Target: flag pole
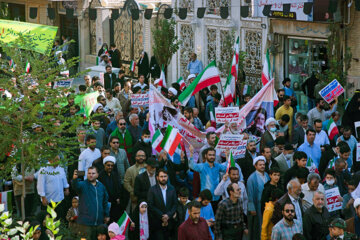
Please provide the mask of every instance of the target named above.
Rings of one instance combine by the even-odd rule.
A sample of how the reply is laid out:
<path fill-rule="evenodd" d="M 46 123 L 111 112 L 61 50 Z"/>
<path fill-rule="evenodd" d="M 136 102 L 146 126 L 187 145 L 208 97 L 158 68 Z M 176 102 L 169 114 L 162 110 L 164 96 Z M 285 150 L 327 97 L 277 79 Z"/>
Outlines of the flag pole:
<path fill-rule="evenodd" d="M 221 87 L 222 95 L 223 101 L 224 99 L 224 105 L 225 103 L 225 97 L 223 87 L 221 82 L 221 78 L 220 77 L 220 82 L 219 82 Z"/>

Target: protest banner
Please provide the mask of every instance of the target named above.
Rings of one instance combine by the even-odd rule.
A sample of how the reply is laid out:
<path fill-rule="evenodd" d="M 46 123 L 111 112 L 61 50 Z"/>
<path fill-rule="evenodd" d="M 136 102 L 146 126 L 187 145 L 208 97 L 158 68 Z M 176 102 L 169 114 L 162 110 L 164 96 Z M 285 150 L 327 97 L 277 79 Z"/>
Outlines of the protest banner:
<path fill-rule="evenodd" d="M 144 108 L 149 106 L 149 94 L 147 93 L 145 94 L 132 94 L 131 97 L 131 105 L 134 107 L 144 107 Z"/>
<path fill-rule="evenodd" d="M 0 19 L 0 45 L 6 44 L 10 45 L 17 44 L 25 44 L 23 43 L 17 42 L 20 36 L 25 37 L 25 40 L 30 40 L 30 42 L 26 41 L 27 45 L 20 45 L 17 47 L 29 50 L 33 50 L 33 51 L 48 55 L 51 53 L 51 49 L 57 32 L 58 27 L 54 26 L 43 25 L 30 23 L 26 22 L 14 21 Z"/>
<path fill-rule="evenodd" d="M 216 123 L 223 123 L 230 122 L 228 123 L 234 122 L 238 122 L 240 117 L 240 111 L 238 107 L 216 107 L 215 109 L 215 113 Z"/>
<path fill-rule="evenodd" d="M 319 92 L 320 96 L 328 103 L 332 102 L 335 98 L 341 95 L 344 91 L 344 89 L 336 79 L 335 79 L 320 91 Z"/>
<path fill-rule="evenodd" d="M 236 159 L 245 157 L 247 142 L 247 140 L 241 140 L 239 145 L 234 149 L 231 150 L 234 158 L 236 158 Z"/>
<path fill-rule="evenodd" d="M 342 209 L 342 201 L 339 200 L 340 195 L 339 188 L 337 187 L 333 188 L 330 189 L 326 190 L 325 191 L 325 195 L 327 203 L 327 207 L 329 212 L 332 212 L 337 210 Z"/>
<path fill-rule="evenodd" d="M 54 85 L 54 89 L 59 88 L 57 87 L 69 88 L 71 87 L 73 80 L 73 78 L 69 79 L 56 81 Z"/>
<path fill-rule="evenodd" d="M 243 135 L 224 134 L 223 133 L 220 137 L 220 139 L 216 146 L 217 151 L 218 150 L 220 150 L 223 152 L 228 149 L 235 149 L 242 143 Z"/>
<path fill-rule="evenodd" d="M 94 106 L 97 102 L 97 98 L 99 95 L 98 91 L 90 93 L 83 95 L 77 95 L 74 100 L 75 104 L 80 106 L 80 113 L 81 113 L 85 114 L 87 118 L 89 118 Z"/>
<path fill-rule="evenodd" d="M 357 143 L 356 156 L 356 161 L 359 162 L 360 162 L 360 143 Z"/>

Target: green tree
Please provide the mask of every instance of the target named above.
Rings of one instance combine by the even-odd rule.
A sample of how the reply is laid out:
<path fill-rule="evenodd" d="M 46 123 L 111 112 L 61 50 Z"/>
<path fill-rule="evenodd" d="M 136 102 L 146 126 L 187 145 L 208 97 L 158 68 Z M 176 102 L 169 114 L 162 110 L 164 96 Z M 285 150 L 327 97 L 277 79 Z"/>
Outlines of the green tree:
<path fill-rule="evenodd" d="M 176 34 L 175 30 L 176 24 L 175 20 L 172 19 L 170 20 L 163 19 L 158 21 L 155 26 L 152 30 L 153 40 L 154 38 L 153 51 L 155 56 L 160 66 L 164 65 L 166 67 L 170 62 L 173 54 L 177 52 L 180 46 L 181 42 Z"/>
<path fill-rule="evenodd" d="M 7 98 L 3 95 L 0 101 L 0 144 L 2 148 L 0 155 L 1 166 L 0 177 L 6 178 L 10 180 L 11 173 L 21 174 L 22 178 L 22 206 L 24 206 L 26 172 L 37 170 L 41 167 L 48 165 L 48 160 L 53 160 L 59 156 L 60 160 L 56 162 L 65 167 L 76 159 L 71 159 L 69 153 L 78 145 L 75 135 L 77 127 L 84 121 L 80 116 L 75 118 L 64 118 L 64 112 L 68 103 L 66 96 L 70 89 L 59 88 L 53 89 L 50 84 L 61 79 L 59 76 L 60 71 L 64 70 L 64 65 L 58 65 L 56 57 L 43 55 L 30 50 L 24 50 L 13 46 L 20 46 L 33 47 L 31 39 L 25 36 L 20 36 L 16 43 L 11 46 L 0 43 L 3 49 L 2 60 L 1 58 L 0 88 L 8 91 Z M 76 63 L 79 59 L 72 59 L 65 64 L 68 69 Z M 42 130 L 41 132 L 34 131 L 35 125 L 40 125 Z M 31 69 L 29 73 L 25 71 L 27 63 L 30 63 Z M 21 211 L 23 219 L 25 215 L 24 207 L 22 207 Z M 13 65 L 6 56 L 11 57 Z"/>

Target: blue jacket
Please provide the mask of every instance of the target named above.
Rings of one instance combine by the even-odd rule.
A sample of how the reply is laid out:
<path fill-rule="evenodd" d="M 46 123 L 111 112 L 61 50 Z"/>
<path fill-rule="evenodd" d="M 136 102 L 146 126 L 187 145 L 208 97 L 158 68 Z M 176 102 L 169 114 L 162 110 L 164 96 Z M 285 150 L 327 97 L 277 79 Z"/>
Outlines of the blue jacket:
<path fill-rule="evenodd" d="M 89 226 L 96 226 L 104 223 L 104 217 L 109 217 L 108 194 L 105 187 L 101 182 L 97 181 L 96 186 L 92 185 L 88 180 L 80 181 L 80 179 L 75 179 L 77 180 L 72 180 L 72 186 L 73 188 L 79 196 L 79 216 L 77 220 L 78 223 Z"/>

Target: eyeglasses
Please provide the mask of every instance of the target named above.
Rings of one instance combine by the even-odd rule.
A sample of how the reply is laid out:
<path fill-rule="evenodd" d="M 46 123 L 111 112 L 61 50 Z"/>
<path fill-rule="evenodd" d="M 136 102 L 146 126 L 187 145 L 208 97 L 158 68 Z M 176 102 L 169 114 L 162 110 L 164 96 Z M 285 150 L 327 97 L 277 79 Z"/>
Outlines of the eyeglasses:
<path fill-rule="evenodd" d="M 283 210 L 287 213 L 295 213 L 295 210 L 285 209 L 287 210 Z"/>
<path fill-rule="evenodd" d="M 110 142 L 113 144 L 119 144 L 119 142 Z"/>
<path fill-rule="evenodd" d="M 118 125 L 123 126 L 121 125 L 126 125 L 126 123 L 119 123 Z"/>

